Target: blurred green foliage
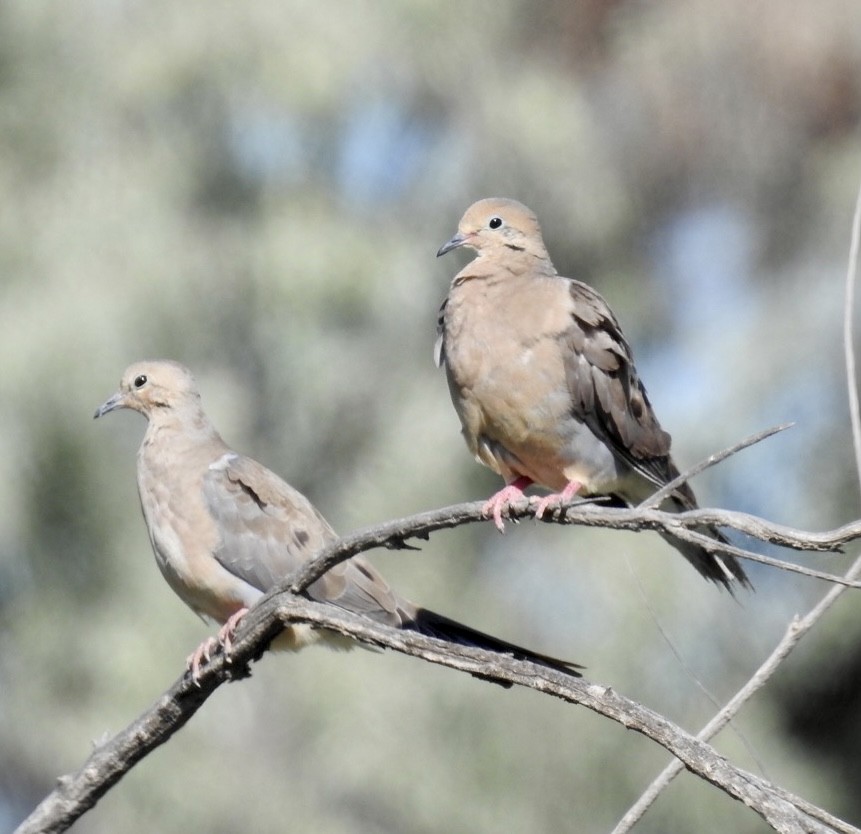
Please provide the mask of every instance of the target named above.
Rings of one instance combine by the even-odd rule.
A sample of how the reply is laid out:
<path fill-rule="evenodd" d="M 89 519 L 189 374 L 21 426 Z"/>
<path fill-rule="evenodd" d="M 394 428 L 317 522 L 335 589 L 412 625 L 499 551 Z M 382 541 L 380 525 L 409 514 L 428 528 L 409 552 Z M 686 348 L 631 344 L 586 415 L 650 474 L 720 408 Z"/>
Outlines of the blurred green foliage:
<path fill-rule="evenodd" d="M 157 573 L 137 505 L 133 458 L 144 425 L 128 413 L 94 425 L 89 417 L 133 360 L 174 357 L 196 370 L 206 405 L 228 442 L 265 462 L 309 495 L 341 531 L 488 493 L 498 484 L 465 453 L 443 378 L 430 361 L 437 309 L 459 257 L 433 259 L 468 204 L 482 196 L 513 196 L 536 209 L 558 269 L 596 284 L 617 311 L 682 467 L 770 423 L 796 419 L 798 427 L 697 479 L 702 503 L 750 510 L 799 527 L 823 528 L 858 516 L 841 362 L 842 279 L 861 160 L 861 9 L 855 0 L 696 3 L 605 0 L 554 2 L 318 4 L 9 0 L 0 7 L 0 828 L 12 827 L 100 737 L 128 723 L 182 671 L 184 657 L 208 631 L 172 595 Z M 667 758 L 655 746 L 588 713 L 527 692 L 509 692 L 395 655 L 311 651 L 295 657 L 266 657 L 250 680 L 221 690 L 181 734 L 142 763 L 74 827 L 79 832 L 283 831 L 372 832 L 608 830 Z M 745 680 L 787 626 L 824 588 L 798 577 L 753 570 L 758 593 L 736 601 L 708 586 L 659 538 L 522 525 L 500 538 L 488 525 L 437 535 L 421 554 L 378 554 L 374 561 L 411 599 L 510 639 L 588 664 L 588 673 L 695 730 L 715 710 L 663 640 L 656 618 L 699 678 L 722 701 Z M 738 721 L 770 778 L 839 814 L 861 821 L 855 779 L 825 734 L 812 749 L 797 722 L 819 682 L 857 667 L 858 601 L 849 596 Z M 758 817 L 684 776 L 640 824 L 640 832 L 766 830 Z M 820 708 L 832 719 L 858 713 L 858 687 Z M 758 766 L 731 732 L 717 744 L 744 767 Z M 837 569 L 845 560 L 821 556 L 808 562 Z"/>

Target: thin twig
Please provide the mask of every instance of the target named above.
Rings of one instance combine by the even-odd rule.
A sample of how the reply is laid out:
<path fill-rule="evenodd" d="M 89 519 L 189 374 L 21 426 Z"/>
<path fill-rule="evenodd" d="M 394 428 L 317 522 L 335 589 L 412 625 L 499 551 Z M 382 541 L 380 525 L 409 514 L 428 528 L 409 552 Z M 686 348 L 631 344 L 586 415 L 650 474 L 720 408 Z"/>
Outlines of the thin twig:
<path fill-rule="evenodd" d="M 853 219 L 850 248 L 850 253 L 846 281 L 844 319 L 844 347 L 850 415 L 857 474 L 861 484 L 861 411 L 858 397 L 853 323 L 855 310 L 854 303 L 855 283 L 857 272 L 859 249 L 859 241 L 861 237 L 861 188 L 859 188 Z"/>
<path fill-rule="evenodd" d="M 708 741 L 727 725 L 758 690 L 762 688 L 797 644 L 817 623 L 838 598 L 847 590 L 847 586 L 833 586 L 823 597 L 803 618 L 793 620 L 782 638 L 770 655 L 754 674 L 713 719 L 709 721 L 696 736 L 699 740 Z M 627 812 L 613 830 L 612 834 L 627 834 L 669 784 L 684 768 L 684 764 L 676 758 L 665 768 Z M 861 557 L 859 557 L 845 574 L 847 580 L 855 579 L 861 572 Z M 852 831 L 850 828 L 834 828 L 838 831 Z"/>
<path fill-rule="evenodd" d="M 669 496 L 680 486 L 705 470 L 711 467 L 742 450 L 758 443 L 765 439 L 794 426 L 793 422 L 789 422 L 765 429 L 750 436 L 720 452 L 714 453 L 708 457 L 669 482 L 638 505 L 641 510 L 659 506 L 664 499 Z"/>
<path fill-rule="evenodd" d="M 626 554 L 625 560 L 629 572 L 634 580 L 635 586 L 650 618 L 679 665 L 689 678 L 716 710 L 721 710 L 721 705 L 717 698 L 699 677 L 687 661 L 682 652 L 664 626 L 657 612 L 652 605 L 643 584 L 630 555 Z M 732 729 L 763 776 L 768 778 L 764 765 L 750 741 L 738 726 L 732 725 Z"/>
<path fill-rule="evenodd" d="M 696 530 L 681 526 L 673 527 L 672 521 L 668 521 L 665 527 L 670 534 L 678 539 L 698 545 L 710 553 L 719 554 L 728 554 L 743 559 L 812 578 L 820 579 L 833 584 L 842 585 L 854 588 L 861 588 L 861 582 L 848 580 L 843 576 L 813 569 L 793 563 L 755 553 L 728 543 L 720 542 Z"/>

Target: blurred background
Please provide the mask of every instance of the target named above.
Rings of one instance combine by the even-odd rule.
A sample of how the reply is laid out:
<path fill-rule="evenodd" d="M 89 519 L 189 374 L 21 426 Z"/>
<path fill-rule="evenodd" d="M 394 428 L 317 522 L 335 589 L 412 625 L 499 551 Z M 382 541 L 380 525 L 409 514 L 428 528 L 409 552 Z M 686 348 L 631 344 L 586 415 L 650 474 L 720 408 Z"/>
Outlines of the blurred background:
<path fill-rule="evenodd" d="M 92 411 L 115 389 L 125 365 L 143 358 L 175 358 L 196 371 L 206 406 L 227 441 L 288 478 L 342 531 L 489 494 L 500 482 L 466 453 L 444 378 L 431 362 L 437 309 L 466 253 L 433 257 L 471 201 L 486 196 L 514 196 L 536 210 L 557 269 L 597 286 L 619 316 L 681 469 L 765 426 L 793 420 L 797 426 L 696 478 L 701 504 L 748 511 L 804 529 L 826 529 L 859 516 L 841 345 L 844 274 L 861 167 L 861 7 L 856 0 L 705 0 L 452 3 L 246 3 L 6 0 L 0 7 L 0 827 L 10 830 L 99 739 L 125 726 L 181 673 L 186 655 L 209 631 L 171 592 L 156 569 L 138 507 L 133 465 L 144 421 L 128 411 L 93 424 Z M 144 761 L 73 828 L 82 832 L 267 832 L 608 831 L 668 758 L 657 746 L 593 714 L 526 691 L 508 691 L 395 654 L 320 651 L 264 658 L 249 681 L 222 688 L 180 734 Z M 499 636 L 585 663 L 588 675 L 696 730 L 716 711 L 693 675 L 722 703 L 745 681 L 798 614 L 827 590 L 819 581 L 751 566 L 756 592 L 733 599 L 705 582 L 660 537 L 523 524 L 500 537 L 488 523 L 438 534 L 419 553 L 372 553 L 372 560 L 407 597 Z M 734 761 L 860 824 L 858 773 L 861 617 L 857 594 L 847 594 L 736 722 L 750 748 L 729 730 L 716 743 Z M 759 817 L 688 775 L 680 777 L 639 825 L 638 832 L 766 831 Z M 841 571 L 858 551 L 800 559 L 807 564 Z"/>

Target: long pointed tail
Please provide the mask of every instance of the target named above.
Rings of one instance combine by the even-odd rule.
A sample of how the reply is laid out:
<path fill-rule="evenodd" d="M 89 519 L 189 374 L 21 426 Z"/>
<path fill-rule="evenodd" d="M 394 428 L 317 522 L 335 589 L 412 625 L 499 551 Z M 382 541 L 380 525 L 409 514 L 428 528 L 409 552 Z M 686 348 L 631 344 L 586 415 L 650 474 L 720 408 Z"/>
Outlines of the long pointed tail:
<path fill-rule="evenodd" d="M 427 609 L 419 608 L 411 620 L 404 622 L 403 627 L 414 630 L 424 635 L 466 646 L 507 654 L 519 660 L 526 660 L 577 677 L 581 677 L 578 669 L 585 668 L 578 664 L 536 652 L 476 630 Z"/>
<path fill-rule="evenodd" d="M 738 559 L 728 554 L 712 554 L 699 545 L 681 541 L 665 534 L 661 534 L 663 538 L 685 557 L 704 577 L 733 592 L 734 582 L 738 582 L 745 588 L 752 590 L 753 586 Z M 672 512 L 683 512 L 697 507 L 693 493 L 688 490 L 690 497 L 684 494 L 671 496 L 661 505 L 661 509 Z M 715 527 L 701 527 L 694 530 L 722 543 L 728 543 L 727 538 Z"/>

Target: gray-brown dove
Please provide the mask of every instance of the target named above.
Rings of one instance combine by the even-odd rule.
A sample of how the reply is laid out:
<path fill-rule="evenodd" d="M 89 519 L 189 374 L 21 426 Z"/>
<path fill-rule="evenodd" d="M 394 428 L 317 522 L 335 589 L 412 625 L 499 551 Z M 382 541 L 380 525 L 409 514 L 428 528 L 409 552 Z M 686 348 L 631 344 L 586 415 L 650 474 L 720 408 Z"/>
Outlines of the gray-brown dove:
<path fill-rule="evenodd" d="M 149 421 L 136 461 L 140 501 L 157 563 L 169 585 L 195 613 L 223 625 L 217 637 L 206 640 L 189 658 L 189 666 L 196 681 L 201 663 L 219 643 L 228 656 L 235 627 L 249 607 L 338 536 L 313 505 L 301 494 L 261 464 L 229 449 L 205 414 L 195 380 L 187 368 L 172 361 L 151 361 L 134 364 L 125 371 L 118 391 L 96 410 L 95 418 L 124 407 L 138 411 Z M 371 564 L 357 556 L 336 566 L 307 588 L 306 595 L 397 628 L 408 629 L 452 642 L 509 654 L 575 674 L 577 665 L 545 656 L 497 639 L 419 607 L 397 594 Z M 341 649 L 354 644 L 332 632 L 295 624 L 277 638 L 272 648 L 295 650 L 319 639 Z"/>
<path fill-rule="evenodd" d="M 671 435 L 661 429 L 633 363 L 632 353 L 613 312 L 595 290 L 580 281 L 560 276 L 549 258 L 536 216 L 525 205 L 511 199 L 493 198 L 478 201 L 466 211 L 454 236 L 438 250 L 438 257 L 461 246 L 473 249 L 478 255 L 456 275 L 440 312 L 435 359 L 445 366 L 450 392 L 468 448 L 478 460 L 502 476 L 507 485 L 487 501 L 485 511 L 502 531 L 502 513 L 534 483 L 554 491 L 540 500 L 536 516 L 578 494 L 611 496 L 627 505 L 636 505 L 679 474 L 670 456 Z M 733 578 L 750 586 L 742 566 L 731 555 L 714 556 L 699 546 L 667 538 L 703 576 L 730 589 Z M 679 512 L 698 507 L 692 489 L 685 483 L 663 502 L 662 509 Z M 702 532 L 725 542 L 719 531 L 704 527 Z"/>

